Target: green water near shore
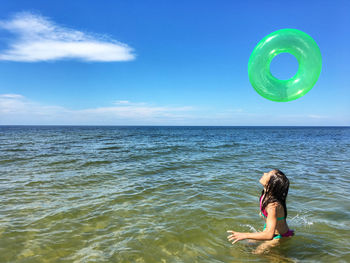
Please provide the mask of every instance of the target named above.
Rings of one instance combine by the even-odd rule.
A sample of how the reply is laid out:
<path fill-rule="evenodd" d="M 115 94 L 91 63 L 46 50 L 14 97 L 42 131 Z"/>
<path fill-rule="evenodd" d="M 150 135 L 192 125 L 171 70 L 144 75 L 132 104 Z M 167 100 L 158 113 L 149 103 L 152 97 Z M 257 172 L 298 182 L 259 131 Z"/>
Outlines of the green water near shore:
<path fill-rule="evenodd" d="M 4 127 L 0 128 L 0 262 L 326 262 L 349 262 L 350 198 L 350 128 L 302 127 L 82 127 Z M 226 230 L 249 231 L 260 231 L 265 223 L 258 215 L 258 199 L 262 189 L 258 182 L 261 174 L 276 167 L 286 173 L 291 183 L 287 202 L 289 227 L 296 231 L 296 235 L 264 255 L 256 255 L 252 253 L 256 246 L 241 242 L 234 245 L 228 242 Z"/>

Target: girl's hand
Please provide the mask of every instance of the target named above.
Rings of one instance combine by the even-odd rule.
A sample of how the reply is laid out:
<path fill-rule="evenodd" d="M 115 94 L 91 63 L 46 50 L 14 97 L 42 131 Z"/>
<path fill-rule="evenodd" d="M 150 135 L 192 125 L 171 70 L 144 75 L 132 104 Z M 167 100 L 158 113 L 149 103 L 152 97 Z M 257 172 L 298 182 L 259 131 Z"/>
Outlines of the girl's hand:
<path fill-rule="evenodd" d="M 227 237 L 230 242 L 233 240 L 232 244 L 236 243 L 238 241 L 242 240 L 247 239 L 246 234 L 246 233 L 237 232 L 230 230 L 227 231 L 227 232 L 232 234 Z"/>

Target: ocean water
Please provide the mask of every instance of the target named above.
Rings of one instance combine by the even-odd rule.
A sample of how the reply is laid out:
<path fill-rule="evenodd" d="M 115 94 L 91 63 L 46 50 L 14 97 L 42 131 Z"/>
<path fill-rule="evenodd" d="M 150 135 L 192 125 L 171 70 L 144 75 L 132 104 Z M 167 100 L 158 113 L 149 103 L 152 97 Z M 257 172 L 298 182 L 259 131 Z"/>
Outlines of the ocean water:
<path fill-rule="evenodd" d="M 350 127 L 156 127 L 0 126 L 0 262 L 212 262 L 350 262 Z M 262 173 L 278 167 L 289 177 L 290 185 L 287 201 L 289 225 L 297 234 L 261 255 L 252 253 L 257 245 L 242 241 L 233 245 L 227 241 L 227 230 L 246 231 L 261 231 L 264 221 L 258 214 L 259 208 L 258 199 L 263 188 L 258 182 Z"/>

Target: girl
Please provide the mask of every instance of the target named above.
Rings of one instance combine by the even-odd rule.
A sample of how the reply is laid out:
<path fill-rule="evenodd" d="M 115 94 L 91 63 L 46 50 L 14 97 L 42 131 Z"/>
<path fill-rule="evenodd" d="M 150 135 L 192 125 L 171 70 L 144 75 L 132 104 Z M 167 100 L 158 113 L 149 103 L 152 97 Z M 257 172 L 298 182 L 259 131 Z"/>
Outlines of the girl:
<path fill-rule="evenodd" d="M 227 232 L 232 234 L 227 237 L 230 242 L 233 240 L 232 244 L 236 243 L 237 241 L 246 239 L 263 240 L 271 240 L 271 243 L 264 244 L 258 251 L 277 244 L 282 237 L 289 237 L 294 235 L 294 230 L 289 229 L 286 221 L 287 213 L 286 200 L 289 188 L 289 181 L 285 174 L 278 169 L 274 169 L 268 173 L 264 173 L 259 182 L 264 186 L 264 190 L 263 190 L 259 200 L 260 204 L 260 215 L 264 217 L 265 221 L 263 232 L 249 233 L 242 233 L 230 230 Z"/>

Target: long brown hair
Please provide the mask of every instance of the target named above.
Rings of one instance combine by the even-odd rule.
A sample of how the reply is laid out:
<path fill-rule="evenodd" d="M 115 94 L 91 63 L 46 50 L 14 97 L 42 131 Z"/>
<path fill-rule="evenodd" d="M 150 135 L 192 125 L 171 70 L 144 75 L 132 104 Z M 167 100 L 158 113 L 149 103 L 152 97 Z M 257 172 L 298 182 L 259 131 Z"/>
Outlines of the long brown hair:
<path fill-rule="evenodd" d="M 288 194 L 289 186 L 289 181 L 285 174 L 281 171 L 278 169 L 274 169 L 273 172 L 274 172 L 271 176 L 266 186 L 266 193 L 264 188 L 262 192 L 261 196 L 265 195 L 262 201 L 262 205 L 261 210 L 264 210 L 269 203 L 278 202 L 283 206 L 285 215 L 285 219 L 287 217 L 287 213 L 286 200 Z"/>

